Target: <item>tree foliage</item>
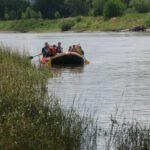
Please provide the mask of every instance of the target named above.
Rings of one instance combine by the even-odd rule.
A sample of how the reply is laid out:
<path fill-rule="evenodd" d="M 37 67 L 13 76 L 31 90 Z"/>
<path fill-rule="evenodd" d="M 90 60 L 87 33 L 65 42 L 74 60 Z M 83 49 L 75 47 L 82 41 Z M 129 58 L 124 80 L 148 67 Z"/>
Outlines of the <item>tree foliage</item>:
<path fill-rule="evenodd" d="M 87 15 L 91 6 L 91 0 L 65 0 L 65 3 L 68 9 L 71 16 L 86 15 Z"/>
<path fill-rule="evenodd" d="M 141 13 L 148 12 L 150 11 L 150 0 L 131 0 L 130 5 L 130 6 L 136 10 L 137 11 Z"/>
<path fill-rule="evenodd" d="M 64 6 L 64 1 L 62 0 L 35 0 L 34 7 L 36 11 L 40 11 L 42 14 L 44 19 L 45 18 L 55 18 L 55 13 L 58 12 L 61 14 L 65 14 L 66 12 L 66 8 Z"/>
<path fill-rule="evenodd" d="M 125 6 L 124 3 L 123 3 L 119 0 L 107 0 L 106 4 L 105 2 L 104 11 L 104 18 L 106 19 L 110 19 L 108 18 L 120 16 L 123 14 Z"/>
<path fill-rule="evenodd" d="M 93 6 L 94 13 L 93 11 L 94 15 L 95 16 L 102 15 L 103 13 L 104 6 L 105 2 L 105 0 L 93 0 L 93 4 L 92 2 Z"/>
<path fill-rule="evenodd" d="M 22 19 L 35 18 L 54 19 L 67 17 L 74 16 L 86 16 L 90 15 L 96 16 L 100 16 L 104 14 L 105 18 L 109 18 L 114 16 L 118 16 L 123 14 L 123 11 L 128 12 L 139 12 L 141 13 L 150 12 L 150 0 L 0 0 L 0 20 L 13 20 Z M 126 10 L 124 9 L 126 6 Z"/>
<path fill-rule="evenodd" d="M 29 6 L 29 2 L 26 0 L 0 0 L 0 19 L 4 19 L 8 14 L 9 17 L 7 18 L 12 19 L 20 19 L 21 17 L 22 11 L 26 11 L 24 10 Z M 6 11 L 7 9 L 7 13 Z"/>

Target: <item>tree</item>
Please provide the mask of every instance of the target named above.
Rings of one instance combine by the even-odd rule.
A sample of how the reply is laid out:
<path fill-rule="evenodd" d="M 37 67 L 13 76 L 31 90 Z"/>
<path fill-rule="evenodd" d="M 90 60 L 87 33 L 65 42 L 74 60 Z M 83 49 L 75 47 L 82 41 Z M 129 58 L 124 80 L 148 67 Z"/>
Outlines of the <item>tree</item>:
<path fill-rule="evenodd" d="M 104 6 L 105 2 L 105 0 L 93 0 L 93 4 L 94 16 L 102 15 L 103 13 Z"/>
<path fill-rule="evenodd" d="M 89 9 L 90 11 L 90 6 L 92 5 L 91 0 L 65 0 L 65 3 L 68 9 L 71 16 L 86 15 L 88 15 Z"/>
<path fill-rule="evenodd" d="M 8 19 L 10 18 L 8 13 L 5 13 L 4 15 L 4 19 L 6 20 L 10 20 Z"/>
<path fill-rule="evenodd" d="M 41 18 L 41 14 L 35 12 L 31 7 L 27 7 L 26 11 L 24 12 L 22 12 L 22 17 L 20 18 L 25 19 L 34 19 L 32 18 L 37 19 L 39 18 L 39 14 Z"/>
<path fill-rule="evenodd" d="M 123 14 L 125 7 L 125 5 L 119 0 L 108 0 L 105 4 L 104 8 L 104 12 L 103 12 L 105 20 L 106 19 L 108 19 L 114 17 L 121 16 Z"/>
<path fill-rule="evenodd" d="M 38 15 L 38 19 L 42 19 L 42 14 L 39 10 Z"/>
<path fill-rule="evenodd" d="M 55 16 L 56 19 L 60 18 L 61 16 L 59 12 L 57 11 L 56 11 L 54 16 Z"/>
<path fill-rule="evenodd" d="M 122 0 L 122 2 L 128 5 L 129 5 L 129 4 L 131 0 Z"/>
<path fill-rule="evenodd" d="M 150 10 L 150 0 L 131 0 L 130 5 L 132 7 L 137 11 L 141 13 L 149 12 Z"/>
<path fill-rule="evenodd" d="M 26 0 L 0 0 L 0 19 L 4 19 L 5 17 L 5 9 L 6 9 L 10 10 L 8 12 L 9 17 L 10 15 L 10 19 L 20 19 L 21 17 L 22 11 L 26 11 L 24 10 L 30 5 L 28 1 Z"/>
<path fill-rule="evenodd" d="M 40 11 L 42 14 L 43 18 L 55 18 L 55 12 L 56 12 L 58 11 L 62 17 L 64 13 L 65 15 L 66 7 L 64 5 L 64 1 L 62 0 L 35 0 L 34 4 L 33 5 L 33 6 L 36 11 Z"/>

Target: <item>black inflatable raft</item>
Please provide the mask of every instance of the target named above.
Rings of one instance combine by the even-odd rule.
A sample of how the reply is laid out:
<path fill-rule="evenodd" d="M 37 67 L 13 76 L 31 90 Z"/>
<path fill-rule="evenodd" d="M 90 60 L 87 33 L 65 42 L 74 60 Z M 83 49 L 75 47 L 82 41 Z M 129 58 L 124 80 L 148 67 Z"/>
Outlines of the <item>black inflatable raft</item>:
<path fill-rule="evenodd" d="M 70 52 L 66 53 L 62 53 L 57 55 L 52 58 L 51 63 L 53 65 L 83 65 L 84 63 L 84 58 L 80 55 L 77 53 L 73 52 Z"/>

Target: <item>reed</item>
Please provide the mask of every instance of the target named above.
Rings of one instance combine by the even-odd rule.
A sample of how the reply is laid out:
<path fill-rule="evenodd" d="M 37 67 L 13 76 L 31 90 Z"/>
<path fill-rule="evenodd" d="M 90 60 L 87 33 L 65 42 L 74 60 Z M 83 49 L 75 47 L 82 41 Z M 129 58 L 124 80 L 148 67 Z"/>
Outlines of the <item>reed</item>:
<path fill-rule="evenodd" d="M 123 121 L 123 123 L 119 123 L 119 121 L 117 121 L 116 117 L 112 116 L 111 117 L 111 121 L 110 128 L 109 130 L 105 132 L 107 136 L 106 148 L 104 149 L 109 150 L 113 149 L 118 150 L 150 150 L 150 126 L 148 125 L 144 126 L 143 124 L 138 122 L 135 120 L 134 120 L 131 122 Z"/>
<path fill-rule="evenodd" d="M 144 126 L 143 127 L 140 123 L 134 122 L 130 123 L 125 123 L 121 125 L 116 133 L 114 140 L 114 144 L 116 148 L 116 150 L 146 150 L 150 150 L 150 127 Z"/>

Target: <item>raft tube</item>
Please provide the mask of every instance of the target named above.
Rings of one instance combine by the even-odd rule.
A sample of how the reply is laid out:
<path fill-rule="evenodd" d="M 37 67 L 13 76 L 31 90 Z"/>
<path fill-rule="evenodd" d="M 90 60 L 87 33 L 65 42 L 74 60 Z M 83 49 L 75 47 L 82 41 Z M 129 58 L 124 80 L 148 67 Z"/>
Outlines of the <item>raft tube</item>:
<path fill-rule="evenodd" d="M 62 53 L 55 56 L 51 59 L 51 64 L 54 65 L 84 65 L 84 58 L 80 55 L 77 53 L 73 52 L 69 52 L 67 53 Z"/>

